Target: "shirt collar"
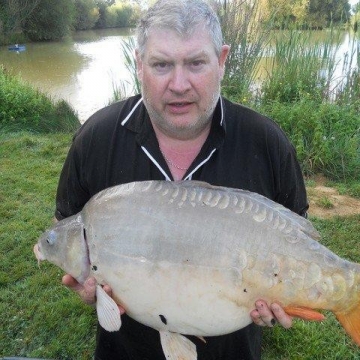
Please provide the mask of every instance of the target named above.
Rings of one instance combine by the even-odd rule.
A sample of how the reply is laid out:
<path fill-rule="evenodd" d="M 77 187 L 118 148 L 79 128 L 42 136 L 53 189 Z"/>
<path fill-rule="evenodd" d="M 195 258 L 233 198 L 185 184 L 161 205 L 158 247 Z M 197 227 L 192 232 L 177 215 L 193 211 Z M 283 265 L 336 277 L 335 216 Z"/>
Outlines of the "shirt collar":
<path fill-rule="evenodd" d="M 132 99 L 134 105 L 131 108 L 128 114 L 121 123 L 124 126 L 129 130 L 136 133 L 136 141 L 145 153 L 164 175 L 166 180 L 171 180 L 172 176 L 168 172 L 168 167 L 160 151 L 157 139 L 154 131 L 147 111 L 140 94 Z M 199 154 L 185 175 L 184 179 L 191 179 L 193 174 L 202 166 L 209 161 L 215 151 L 220 148 L 225 138 L 225 128 L 224 105 L 224 100 L 220 97 L 214 111 L 210 133 Z"/>

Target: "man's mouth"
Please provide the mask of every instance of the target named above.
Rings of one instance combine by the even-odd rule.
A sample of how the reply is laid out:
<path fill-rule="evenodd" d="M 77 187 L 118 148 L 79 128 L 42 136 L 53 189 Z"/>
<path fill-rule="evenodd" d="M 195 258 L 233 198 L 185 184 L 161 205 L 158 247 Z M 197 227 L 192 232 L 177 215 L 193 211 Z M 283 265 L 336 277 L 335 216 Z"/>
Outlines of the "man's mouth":
<path fill-rule="evenodd" d="M 168 105 L 172 106 L 181 107 L 187 106 L 191 104 L 190 102 L 173 102 Z"/>
<path fill-rule="evenodd" d="M 190 111 L 193 104 L 193 102 L 185 101 L 176 101 L 168 103 L 168 108 L 170 111 L 171 112 L 175 114 L 184 114 L 189 111 Z"/>

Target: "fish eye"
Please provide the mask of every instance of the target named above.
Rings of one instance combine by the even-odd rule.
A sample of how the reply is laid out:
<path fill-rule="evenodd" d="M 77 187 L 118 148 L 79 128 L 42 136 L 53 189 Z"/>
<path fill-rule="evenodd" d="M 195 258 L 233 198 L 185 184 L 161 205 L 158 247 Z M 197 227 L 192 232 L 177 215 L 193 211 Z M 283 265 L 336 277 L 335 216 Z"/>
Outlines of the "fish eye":
<path fill-rule="evenodd" d="M 47 244 L 52 245 L 55 243 L 56 239 L 56 234 L 52 231 L 50 231 L 46 239 Z"/>

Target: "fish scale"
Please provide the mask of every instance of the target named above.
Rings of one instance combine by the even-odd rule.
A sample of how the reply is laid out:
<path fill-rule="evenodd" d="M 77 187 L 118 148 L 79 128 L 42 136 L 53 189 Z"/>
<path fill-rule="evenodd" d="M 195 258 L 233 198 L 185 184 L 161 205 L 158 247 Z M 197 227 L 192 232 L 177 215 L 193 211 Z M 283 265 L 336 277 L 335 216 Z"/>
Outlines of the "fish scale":
<path fill-rule="evenodd" d="M 61 221 L 42 236 L 35 248 L 38 260 L 47 259 L 83 282 L 86 276 L 94 276 L 99 284 L 107 284 L 112 288 L 114 299 L 109 298 L 98 286 L 97 295 L 101 299 L 98 311 L 99 323 L 108 330 L 120 327 L 115 301 L 124 307 L 128 315 L 138 321 L 159 331 L 165 355 L 171 353 L 169 346 L 175 342 L 184 353 L 194 350 L 179 334 L 202 336 L 222 335 L 244 327 L 251 322 L 250 313 L 256 300 L 263 299 L 269 303 L 280 302 L 288 314 L 306 319 L 323 319 L 314 309 L 326 309 L 334 312 L 340 322 L 356 343 L 360 344 L 360 316 L 359 301 L 360 266 L 340 258 L 318 242 L 319 234 L 309 221 L 261 195 L 249 191 L 215 186 L 195 181 L 172 182 L 164 181 L 144 181 L 116 186 L 102 191 L 89 200 L 80 213 Z M 183 357 L 188 360 L 196 358 L 192 353 Z"/>

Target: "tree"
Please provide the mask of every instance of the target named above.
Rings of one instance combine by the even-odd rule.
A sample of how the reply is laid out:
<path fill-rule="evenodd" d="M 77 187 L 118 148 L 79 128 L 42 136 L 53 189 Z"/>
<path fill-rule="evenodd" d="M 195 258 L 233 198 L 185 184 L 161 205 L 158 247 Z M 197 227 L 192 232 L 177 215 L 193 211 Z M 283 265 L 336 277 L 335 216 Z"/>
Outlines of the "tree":
<path fill-rule="evenodd" d="M 275 27 L 281 28 L 286 27 L 290 25 L 290 23 L 295 23 L 301 25 L 306 17 L 309 3 L 310 0 L 259 0 L 262 17 L 267 20 L 271 19 Z"/>
<path fill-rule="evenodd" d="M 97 5 L 95 0 L 76 0 L 75 5 L 76 12 L 75 21 L 74 25 L 76 30 L 81 30 L 92 29 L 95 25 L 99 19 L 100 15 L 99 9 Z"/>
<path fill-rule="evenodd" d="M 307 21 L 306 21 L 309 26 L 313 28 L 317 28 L 321 29 L 329 26 L 333 23 L 344 23 L 348 21 L 350 16 L 350 6 L 347 0 L 310 0 Z"/>
<path fill-rule="evenodd" d="M 117 1 L 113 0 L 97 0 L 98 7 L 100 3 L 101 5 L 101 3 L 107 6 L 109 6 L 115 3 Z"/>
<path fill-rule="evenodd" d="M 33 12 L 25 21 L 23 28 L 25 34 L 33 41 L 46 40 L 58 40 L 63 38 L 70 33 L 75 16 L 75 6 L 73 0 L 40 0 Z"/>
<path fill-rule="evenodd" d="M 0 32 L 6 35 L 13 33 L 17 31 L 21 31 L 21 26 L 26 19 L 28 17 L 32 14 L 38 4 L 39 4 L 40 0 L 0 0 Z"/>
<path fill-rule="evenodd" d="M 95 25 L 96 28 L 105 28 L 106 26 L 106 11 L 109 5 L 107 0 L 97 0 L 96 3 L 99 13 L 99 17 Z"/>
<path fill-rule="evenodd" d="M 360 0 L 359 2 L 354 5 L 353 4 L 352 11 L 354 14 L 359 13 L 360 13 Z"/>
<path fill-rule="evenodd" d="M 140 17 L 141 8 L 139 4 L 143 1 L 139 0 L 134 1 L 124 0 L 119 1 L 107 0 L 97 0 L 96 3 L 99 10 L 99 18 L 96 24 L 97 28 L 125 27 L 135 26 Z"/>

